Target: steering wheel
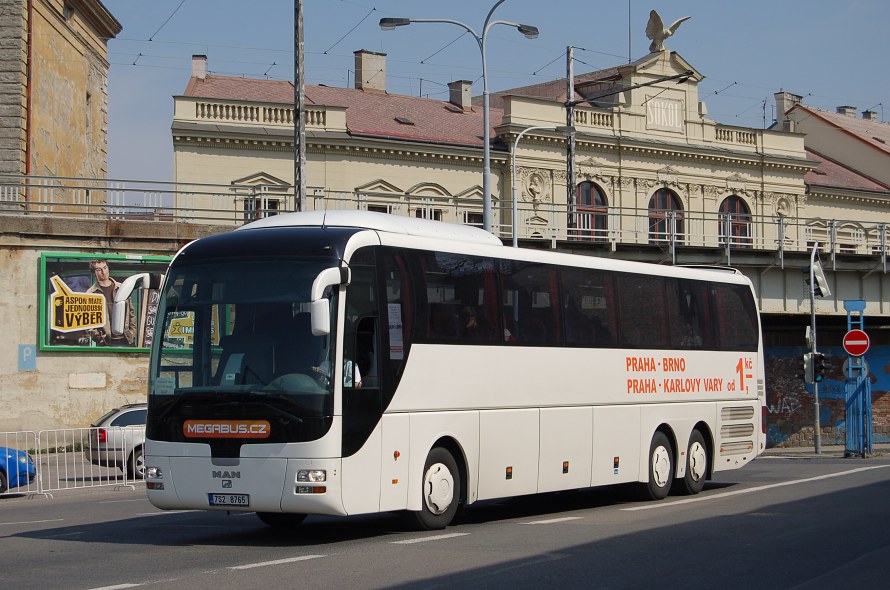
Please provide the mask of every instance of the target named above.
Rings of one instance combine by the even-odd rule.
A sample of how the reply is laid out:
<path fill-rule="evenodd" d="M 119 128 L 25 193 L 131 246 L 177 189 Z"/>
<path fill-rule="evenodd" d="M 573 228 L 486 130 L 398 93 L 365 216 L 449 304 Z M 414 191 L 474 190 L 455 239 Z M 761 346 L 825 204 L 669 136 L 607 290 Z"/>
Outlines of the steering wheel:
<path fill-rule="evenodd" d="M 306 369 L 302 369 L 296 372 L 298 373 L 306 375 L 313 379 L 319 387 L 326 390 L 330 390 L 331 380 L 324 372 L 310 368 Z"/>

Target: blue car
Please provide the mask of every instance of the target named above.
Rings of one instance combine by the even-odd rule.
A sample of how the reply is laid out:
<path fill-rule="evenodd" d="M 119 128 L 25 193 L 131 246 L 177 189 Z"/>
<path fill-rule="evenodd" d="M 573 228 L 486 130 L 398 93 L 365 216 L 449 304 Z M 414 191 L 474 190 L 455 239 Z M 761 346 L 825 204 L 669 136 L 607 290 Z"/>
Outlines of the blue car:
<path fill-rule="evenodd" d="M 0 446 L 0 495 L 6 492 L 11 488 L 26 485 L 34 481 L 36 474 L 36 467 L 30 455 L 26 452 L 7 447 Z"/>

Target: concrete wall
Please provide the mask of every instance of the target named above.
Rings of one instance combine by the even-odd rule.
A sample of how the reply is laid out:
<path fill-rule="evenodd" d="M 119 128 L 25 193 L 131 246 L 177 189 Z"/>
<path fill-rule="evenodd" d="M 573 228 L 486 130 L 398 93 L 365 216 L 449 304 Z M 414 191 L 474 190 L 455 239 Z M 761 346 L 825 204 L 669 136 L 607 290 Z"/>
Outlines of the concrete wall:
<path fill-rule="evenodd" d="M 87 221 L 33 217 L 2 216 L 0 226 L 0 275 L 6 277 L 4 289 L 0 290 L 0 314 L 7 328 L 4 338 L 0 339 L 0 431 L 30 430 L 87 426 L 107 410 L 120 404 L 145 400 L 148 353 L 52 352 L 37 352 L 35 371 L 23 370 L 19 363 L 20 345 L 38 345 L 39 281 L 39 260 L 42 252 L 68 252 L 173 255 L 183 245 L 196 238 L 230 229 L 226 228 L 157 222 Z"/>

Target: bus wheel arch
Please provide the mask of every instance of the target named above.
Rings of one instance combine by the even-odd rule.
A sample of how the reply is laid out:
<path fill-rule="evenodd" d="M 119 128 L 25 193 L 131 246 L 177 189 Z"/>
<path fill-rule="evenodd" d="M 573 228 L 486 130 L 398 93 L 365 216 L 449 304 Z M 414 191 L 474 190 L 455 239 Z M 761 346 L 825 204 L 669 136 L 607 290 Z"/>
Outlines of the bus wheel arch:
<path fill-rule="evenodd" d="M 466 465 L 462 451 L 453 439 L 443 438 L 436 442 L 427 455 L 420 479 L 421 507 L 419 511 L 412 512 L 416 526 L 422 530 L 436 530 L 445 528 L 454 518 L 466 498 Z"/>

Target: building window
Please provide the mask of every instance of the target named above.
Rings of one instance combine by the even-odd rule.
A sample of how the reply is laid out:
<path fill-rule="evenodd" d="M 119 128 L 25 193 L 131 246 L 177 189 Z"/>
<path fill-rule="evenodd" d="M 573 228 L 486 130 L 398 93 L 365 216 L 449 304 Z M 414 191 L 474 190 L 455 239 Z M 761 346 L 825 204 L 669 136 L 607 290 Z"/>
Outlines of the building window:
<path fill-rule="evenodd" d="M 482 228 L 484 224 L 483 219 L 483 213 L 479 212 L 471 211 L 467 211 L 463 213 L 464 220 L 464 224 L 467 225 Z"/>
<path fill-rule="evenodd" d="M 574 219 L 570 219 L 570 229 L 569 234 L 570 238 L 601 242 L 606 240 L 608 227 L 608 202 L 602 189 L 594 183 L 589 181 L 585 181 L 578 184 L 576 192 L 576 208 Z"/>
<path fill-rule="evenodd" d="M 421 219 L 428 219 L 438 221 L 442 221 L 443 211 L 440 209 L 424 206 L 416 208 L 414 216 Z"/>
<path fill-rule="evenodd" d="M 653 244 L 663 243 L 672 241 L 683 242 L 684 238 L 684 221 L 682 205 L 677 194 L 668 189 L 660 189 L 653 194 L 648 205 L 649 223 L 649 242 Z"/>
<path fill-rule="evenodd" d="M 367 211 L 371 212 L 375 212 L 387 214 L 391 213 L 390 206 L 383 204 L 368 204 L 367 207 Z"/>
<path fill-rule="evenodd" d="M 726 245 L 728 235 L 730 246 L 746 248 L 752 247 L 751 215 L 749 207 L 741 197 L 733 195 L 728 197 L 721 203 L 719 211 L 719 225 L 718 232 L 721 245 Z"/>
<path fill-rule="evenodd" d="M 244 220 L 247 222 L 272 216 L 278 214 L 280 209 L 280 201 L 277 199 L 273 199 L 265 197 L 246 197 L 244 203 Z"/>

